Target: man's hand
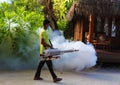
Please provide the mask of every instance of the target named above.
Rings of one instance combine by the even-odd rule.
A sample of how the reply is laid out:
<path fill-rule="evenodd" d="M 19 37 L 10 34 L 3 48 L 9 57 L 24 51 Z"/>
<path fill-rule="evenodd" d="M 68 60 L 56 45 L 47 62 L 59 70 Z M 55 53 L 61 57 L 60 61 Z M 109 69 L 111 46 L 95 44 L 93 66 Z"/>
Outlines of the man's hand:
<path fill-rule="evenodd" d="M 50 48 L 53 49 L 54 49 L 52 45 Z"/>
<path fill-rule="evenodd" d="M 40 56 L 45 56 L 42 54 L 40 54 Z"/>

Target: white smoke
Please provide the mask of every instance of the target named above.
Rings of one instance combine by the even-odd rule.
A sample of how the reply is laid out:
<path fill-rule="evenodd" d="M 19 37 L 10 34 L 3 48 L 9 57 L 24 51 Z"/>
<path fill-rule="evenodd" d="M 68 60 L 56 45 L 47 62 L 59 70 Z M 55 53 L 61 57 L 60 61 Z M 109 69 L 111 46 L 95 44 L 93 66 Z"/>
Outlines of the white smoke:
<path fill-rule="evenodd" d="M 64 36 L 59 34 L 58 36 L 57 32 L 58 34 L 58 31 L 54 31 L 50 36 L 51 36 L 51 41 L 54 47 L 55 48 L 59 48 L 57 49 L 63 50 L 76 49 L 80 51 L 75 52 L 62 54 L 60 60 L 54 60 L 53 62 L 55 69 L 60 70 L 70 70 L 77 71 L 77 72 L 86 68 L 89 68 L 95 65 L 96 65 L 97 58 L 95 49 L 94 48 L 91 44 L 84 44 L 83 42 L 79 41 L 69 41 L 64 38 Z"/>
<path fill-rule="evenodd" d="M 16 40 L 16 42 L 18 47 L 15 51 L 15 48 L 14 50 L 12 46 L 13 42 L 12 43 L 13 39 L 9 36 L 4 37 L 6 38 L 2 38 L 4 39 L 2 43 L 0 43 L 0 70 L 19 70 L 28 69 L 32 69 L 37 67 L 37 63 L 39 62 L 39 33 L 37 29 L 36 31 L 32 32 L 34 31 L 30 32 L 32 31 L 24 31 L 26 32 L 24 37 L 23 35 L 19 36 L 18 35 L 18 40 Z M 15 32 L 11 33 L 14 34 L 15 34 Z"/>
<path fill-rule="evenodd" d="M 15 49 L 11 49 L 12 43 L 11 38 L 10 40 L 9 35 L 5 40 L 5 42 L 1 43 L 0 46 L 0 70 L 8 69 L 14 70 L 25 69 L 29 69 L 36 68 L 39 62 L 39 33 L 40 29 L 39 29 L 34 33 L 32 33 L 28 31 L 28 33 L 26 33 L 26 37 L 22 36 L 18 38 L 20 39 L 17 41 L 19 48 L 19 53 L 23 54 L 20 56 L 14 51 L 16 53 L 12 53 L 12 51 Z M 71 41 L 71 42 L 65 39 L 63 35 L 57 30 L 51 33 L 51 39 L 52 43 L 54 46 L 54 48 L 59 48 L 57 49 L 64 50 L 75 49 L 79 50 L 78 52 L 68 53 L 62 54 L 60 60 L 54 60 L 53 62 L 55 69 L 60 70 L 68 70 L 79 71 L 83 69 L 92 67 L 92 66 L 96 65 L 97 58 L 95 49 L 94 48 L 92 45 L 87 45 L 80 41 Z"/>

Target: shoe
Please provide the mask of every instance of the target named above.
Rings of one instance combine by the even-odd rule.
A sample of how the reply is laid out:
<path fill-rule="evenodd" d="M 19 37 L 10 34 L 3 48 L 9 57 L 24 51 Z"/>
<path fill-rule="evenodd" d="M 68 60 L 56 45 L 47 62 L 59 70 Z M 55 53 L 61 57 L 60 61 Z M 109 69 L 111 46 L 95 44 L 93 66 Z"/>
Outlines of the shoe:
<path fill-rule="evenodd" d="M 43 78 L 39 77 L 38 78 L 36 77 L 35 76 L 34 80 L 43 80 Z"/>
<path fill-rule="evenodd" d="M 57 78 L 53 79 L 54 82 L 58 82 L 62 80 L 62 78 Z"/>

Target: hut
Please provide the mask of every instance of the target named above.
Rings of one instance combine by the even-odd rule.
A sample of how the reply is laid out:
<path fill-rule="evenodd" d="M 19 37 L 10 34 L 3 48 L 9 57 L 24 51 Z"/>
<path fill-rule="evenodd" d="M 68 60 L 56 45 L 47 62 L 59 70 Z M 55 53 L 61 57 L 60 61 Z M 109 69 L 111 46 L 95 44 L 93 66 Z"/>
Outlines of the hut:
<path fill-rule="evenodd" d="M 71 7 L 69 11 L 67 16 L 69 20 L 73 22 L 73 26 L 74 25 L 72 29 L 74 29 L 74 40 L 78 40 L 82 41 L 86 43 L 87 42 L 92 43 L 97 48 L 102 48 L 108 50 L 120 49 L 120 16 L 120 0 L 81 0 L 76 2 L 71 6 Z"/>

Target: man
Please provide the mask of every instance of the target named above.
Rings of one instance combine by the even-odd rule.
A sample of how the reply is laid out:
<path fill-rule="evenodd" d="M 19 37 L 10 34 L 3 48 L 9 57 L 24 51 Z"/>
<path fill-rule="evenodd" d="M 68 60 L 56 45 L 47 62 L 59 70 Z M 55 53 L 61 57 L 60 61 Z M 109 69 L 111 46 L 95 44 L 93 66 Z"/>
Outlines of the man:
<path fill-rule="evenodd" d="M 42 55 L 45 49 L 49 48 L 53 48 L 50 42 L 48 32 L 47 30 L 50 25 L 50 21 L 46 20 L 44 20 L 43 24 L 44 28 L 41 32 L 40 30 L 40 55 Z M 44 80 L 40 77 L 41 71 L 41 70 L 44 64 L 46 63 L 52 76 L 54 82 L 57 82 L 62 80 L 62 78 L 57 78 L 57 77 L 53 70 L 52 64 L 52 60 L 44 60 L 40 61 L 40 62 L 35 75 L 34 80 Z"/>

